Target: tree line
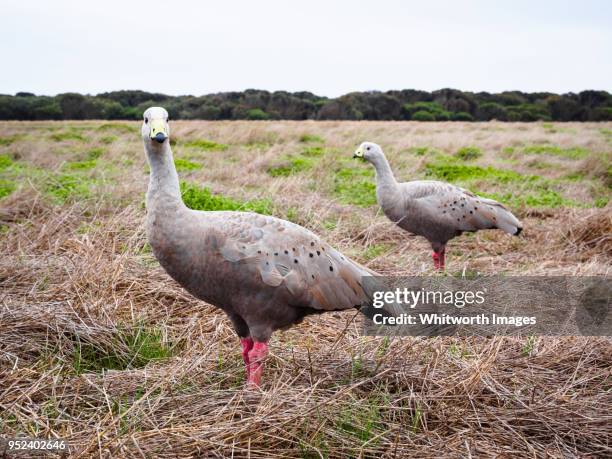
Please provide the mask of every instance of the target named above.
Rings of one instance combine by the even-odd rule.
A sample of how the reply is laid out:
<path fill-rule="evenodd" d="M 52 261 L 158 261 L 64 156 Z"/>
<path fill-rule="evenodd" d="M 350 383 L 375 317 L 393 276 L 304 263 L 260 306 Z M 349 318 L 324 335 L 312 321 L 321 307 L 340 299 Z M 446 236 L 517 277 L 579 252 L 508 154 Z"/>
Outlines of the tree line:
<path fill-rule="evenodd" d="M 454 89 L 443 89 L 431 92 L 410 89 L 404 90 L 353 92 L 334 98 L 321 97 L 309 92 L 270 91 L 250 89 L 239 92 L 228 92 L 196 96 L 187 95 L 173 96 L 136 90 L 113 91 L 92 95 L 66 93 L 53 96 L 38 96 L 32 93 L 20 92 L 14 95 L 0 95 L 0 120 L 25 120 L 140 119 L 145 109 L 153 105 L 163 105 L 173 119 L 238 120 L 306 120 L 405 120 L 428 121 L 535 121 L 612 121 L 612 95 L 605 91 L 587 90 L 577 93 L 556 94 L 547 92 L 526 93 L 517 91 L 509 91 L 500 93 L 466 92 Z"/>

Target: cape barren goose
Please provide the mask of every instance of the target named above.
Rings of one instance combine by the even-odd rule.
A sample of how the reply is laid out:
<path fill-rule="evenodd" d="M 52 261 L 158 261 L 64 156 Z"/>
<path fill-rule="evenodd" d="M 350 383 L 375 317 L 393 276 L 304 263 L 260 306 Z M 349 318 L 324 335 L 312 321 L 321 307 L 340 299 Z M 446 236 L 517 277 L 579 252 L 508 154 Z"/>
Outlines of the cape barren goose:
<path fill-rule="evenodd" d="M 282 219 L 247 212 L 225 211 L 197 211 L 187 208 L 182 200 L 177 175 L 169 142 L 168 114 L 164 108 L 152 107 L 145 112 L 142 133 L 145 151 L 151 172 L 146 198 L 147 216 L 146 226 L 149 242 L 155 256 L 167 273 L 193 295 L 223 310 L 230 319 L 241 342 L 248 385 L 259 386 L 264 362 L 268 352 L 268 340 L 273 332 L 300 322 L 307 315 L 362 306 L 368 300 L 362 285 L 362 276 L 371 276 L 373 272 L 344 256 L 307 229 Z"/>
<path fill-rule="evenodd" d="M 516 217 L 500 203 L 476 195 L 465 189 L 443 182 L 426 180 L 398 183 L 380 146 L 370 142 L 363 142 L 352 156 L 370 162 L 376 169 L 376 189 L 377 201 L 387 217 L 408 232 L 425 237 L 432 245 L 434 268 L 443 270 L 445 266 L 445 248 L 448 241 L 464 232 L 473 232 L 483 229 L 500 229 L 510 234 L 518 236 L 522 230 L 522 225 Z"/>

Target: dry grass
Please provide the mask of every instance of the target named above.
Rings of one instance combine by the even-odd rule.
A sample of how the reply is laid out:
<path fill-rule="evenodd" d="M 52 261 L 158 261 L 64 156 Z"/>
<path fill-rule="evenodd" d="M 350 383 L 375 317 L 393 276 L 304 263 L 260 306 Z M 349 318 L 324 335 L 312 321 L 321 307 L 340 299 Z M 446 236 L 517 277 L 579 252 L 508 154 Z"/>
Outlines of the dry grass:
<path fill-rule="evenodd" d="M 224 315 L 191 297 L 165 275 L 148 250 L 143 229 L 143 197 L 148 177 L 136 124 L 83 123 L 2 123 L 2 136 L 18 135 L 17 140 L 0 148 L 13 162 L 0 171 L 0 179 L 14 183 L 15 191 L 0 200 L 1 247 L 0 276 L 0 436 L 60 437 L 69 440 L 73 456 L 90 457 L 609 457 L 612 452 L 610 376 L 612 349 L 609 339 L 572 337 L 385 339 L 360 336 L 359 318 L 350 312 L 312 317 L 296 328 L 274 335 L 262 393 L 244 391 L 239 345 Z M 610 124 L 317 123 L 174 122 L 175 155 L 204 167 L 179 173 L 190 182 L 201 183 L 238 200 L 271 199 L 275 213 L 305 225 L 354 258 L 385 274 L 429 274 L 431 261 L 427 244 L 396 229 L 372 206 L 349 205 L 335 190 L 335 175 L 347 168 L 368 169 L 349 160 L 354 148 L 362 139 L 377 141 L 385 147 L 399 177 L 423 177 L 426 165 L 465 146 L 477 146 L 484 154 L 471 164 L 539 175 L 566 201 L 552 207 L 520 205 L 515 208 L 525 222 L 524 236 L 514 239 L 494 231 L 465 236 L 451 242 L 448 270 L 519 274 L 609 275 L 611 258 L 611 207 L 593 208 L 609 195 L 610 142 L 600 132 Z M 301 154 L 308 145 L 298 139 L 305 134 L 322 137 L 324 151 L 306 169 L 287 176 L 271 177 L 268 168 Z M 521 146 L 547 143 L 563 149 L 580 148 L 588 152 L 581 158 L 521 154 Z M 468 180 L 470 185 L 490 194 L 530 189 L 522 181 Z M 205 139 L 230 146 L 223 151 L 204 151 L 185 146 L 189 140 Z M 53 133 L 78 132 L 83 140 L 68 136 L 51 137 Z M 439 152 L 414 154 L 415 147 L 428 147 Z"/>

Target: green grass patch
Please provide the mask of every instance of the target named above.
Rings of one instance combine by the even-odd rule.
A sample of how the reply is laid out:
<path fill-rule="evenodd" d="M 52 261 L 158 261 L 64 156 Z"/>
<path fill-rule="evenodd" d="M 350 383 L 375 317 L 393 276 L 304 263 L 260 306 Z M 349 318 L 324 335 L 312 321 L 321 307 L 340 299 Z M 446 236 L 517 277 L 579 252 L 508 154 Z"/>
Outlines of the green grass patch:
<path fill-rule="evenodd" d="M 94 159 L 90 159 L 92 160 L 79 161 L 69 162 L 65 164 L 65 169 L 70 170 L 88 170 L 93 169 L 96 165 L 97 161 Z"/>
<path fill-rule="evenodd" d="M 178 171 L 191 171 L 200 169 L 203 167 L 201 164 L 179 158 L 175 158 L 177 159 L 174 159 L 174 163 L 177 170 Z"/>
<path fill-rule="evenodd" d="M 314 164 L 313 160 L 309 158 L 295 157 L 291 157 L 278 164 L 271 166 L 267 169 L 267 173 L 273 177 L 285 177 L 299 173 L 307 170 L 311 168 Z"/>
<path fill-rule="evenodd" d="M 0 155 L 0 170 L 9 168 L 13 165 L 13 161 L 8 155 L 4 154 Z"/>
<path fill-rule="evenodd" d="M 409 149 L 410 153 L 411 153 L 417 156 L 425 156 L 429 151 L 430 153 L 430 147 L 425 146 L 421 146 L 419 147 L 413 147 Z"/>
<path fill-rule="evenodd" d="M 185 142 L 183 145 L 187 147 L 195 148 L 204 151 L 223 151 L 228 150 L 229 146 L 225 144 L 216 143 L 216 142 L 205 139 L 196 139 Z"/>
<path fill-rule="evenodd" d="M 85 141 L 88 139 L 80 133 L 73 130 L 58 132 L 51 134 L 50 138 L 54 141 L 58 142 L 65 141 Z"/>
<path fill-rule="evenodd" d="M 99 158 L 104 154 L 105 150 L 104 148 L 100 147 L 94 147 L 87 152 L 87 159 L 92 160 L 98 159 Z"/>
<path fill-rule="evenodd" d="M 363 251 L 362 258 L 368 261 L 376 258 L 382 255 L 390 250 L 392 246 L 388 244 L 371 244 Z"/>
<path fill-rule="evenodd" d="M 361 168 L 351 167 L 347 167 L 337 171 L 334 177 L 334 193 L 342 203 L 366 207 L 376 204 L 376 186 L 374 180 L 374 172 L 372 168 L 366 167 Z"/>
<path fill-rule="evenodd" d="M 94 180 L 72 173 L 67 173 L 50 176 L 46 184 L 45 191 L 62 204 L 70 199 L 85 198 L 91 197 L 91 188 L 94 183 Z"/>
<path fill-rule="evenodd" d="M 20 176 L 25 169 L 21 164 L 15 162 L 9 155 L 1 154 L 0 157 L 0 171 L 2 171 L 2 176 L 0 179 L 0 199 L 9 195 L 17 189 L 17 183 L 24 181 Z M 17 182 L 14 180 L 17 179 Z"/>
<path fill-rule="evenodd" d="M 481 196 L 493 199 L 503 203 L 511 208 L 518 207 L 543 208 L 574 207 L 583 207 L 584 205 L 574 200 L 565 198 L 557 191 L 542 186 L 530 191 L 526 191 L 518 193 L 477 193 Z"/>
<path fill-rule="evenodd" d="M 22 134 L 15 134 L 10 136 L 4 137 L 0 137 L 0 146 L 9 146 L 16 141 L 24 137 L 23 136 Z"/>
<path fill-rule="evenodd" d="M 299 141 L 303 143 L 324 143 L 324 139 L 321 137 L 316 135 L 308 134 L 304 134 L 300 136 Z"/>
<path fill-rule="evenodd" d="M 533 169 L 542 170 L 551 170 L 557 168 L 558 166 L 549 162 L 536 160 L 537 161 L 531 161 L 525 165 Z"/>
<path fill-rule="evenodd" d="M 527 357 L 531 355 L 534 350 L 536 342 L 536 338 L 534 334 L 530 334 L 527 338 L 523 345 L 522 350 L 522 352 L 523 356 Z"/>
<path fill-rule="evenodd" d="M 308 157 L 318 157 L 323 155 L 325 151 L 323 147 L 321 146 L 310 146 L 306 148 L 302 151 L 302 155 Z"/>
<path fill-rule="evenodd" d="M 567 174 L 564 177 L 565 180 L 574 181 L 580 181 L 585 179 L 585 174 L 581 172 L 571 172 Z"/>
<path fill-rule="evenodd" d="M 119 327 L 113 343 L 102 345 L 97 342 L 84 342 L 77 338 L 75 344 L 73 354 L 73 367 L 76 373 L 99 372 L 105 369 L 120 370 L 143 368 L 150 362 L 164 360 L 172 356 L 174 348 L 170 343 L 165 342 L 162 331 L 158 329 L 139 325 L 135 327 Z"/>
<path fill-rule="evenodd" d="M 468 147 L 463 147 L 458 150 L 455 155 L 458 158 L 465 161 L 472 160 L 481 157 L 482 153 L 480 149 L 476 147 L 472 146 L 466 146 Z"/>
<path fill-rule="evenodd" d="M 420 428 L 422 424 L 422 420 L 423 414 L 419 403 L 417 403 L 413 413 L 411 417 L 412 421 L 411 423 L 412 431 L 416 434 Z"/>
<path fill-rule="evenodd" d="M 285 215 L 285 219 L 294 223 L 298 223 L 301 221 L 301 217 L 298 209 L 294 207 L 290 207 L 286 210 Z"/>
<path fill-rule="evenodd" d="M 586 149 L 579 147 L 566 148 L 562 148 L 558 146 L 547 144 L 542 145 L 531 145 L 523 147 L 523 153 L 528 154 L 545 154 L 563 157 L 573 159 L 579 159 L 589 155 L 590 151 Z"/>
<path fill-rule="evenodd" d="M 548 133 L 558 133 L 562 132 L 569 133 L 575 133 L 575 130 L 567 128 L 562 127 L 559 125 L 556 126 L 551 123 L 542 123 L 542 128 Z"/>
<path fill-rule="evenodd" d="M 462 164 L 446 158 L 440 161 L 425 165 L 425 172 L 426 176 L 461 185 L 479 195 L 496 200 L 512 208 L 519 207 L 544 208 L 571 207 L 584 207 L 588 205 L 562 196 L 562 188 L 570 179 L 558 180 L 549 180 L 537 175 L 521 174 L 511 170 Z M 498 188 L 499 184 L 506 184 L 504 188 L 512 191 L 503 193 L 493 193 L 482 191 L 483 186 L 485 190 Z"/>
<path fill-rule="evenodd" d="M 263 141 L 252 141 L 245 144 L 243 145 L 249 150 L 265 150 L 271 147 L 274 144 Z"/>
<path fill-rule="evenodd" d="M 322 224 L 323 228 L 328 231 L 332 231 L 336 229 L 338 225 L 338 220 L 334 218 L 330 218 L 323 221 Z"/>
<path fill-rule="evenodd" d="M 356 438 L 362 442 L 369 442 L 371 446 L 375 437 L 378 432 L 383 426 L 380 406 L 380 402 L 376 397 L 371 400 L 363 400 L 358 404 L 351 404 L 346 406 L 339 414 L 339 418 L 337 422 L 338 429 L 343 433 Z"/>
<path fill-rule="evenodd" d="M 111 123 L 105 123 L 97 127 L 97 131 L 103 132 L 114 131 L 125 133 L 135 133 L 137 130 L 135 126 L 128 124 L 113 122 Z"/>
<path fill-rule="evenodd" d="M 446 161 L 435 163 L 430 163 L 425 166 L 425 176 L 432 177 L 451 182 L 462 181 L 467 181 L 475 179 L 493 179 L 505 183 L 513 181 L 521 181 L 525 180 L 525 176 L 511 170 L 500 169 L 494 168 L 490 166 L 486 167 L 471 165 L 460 164 Z"/>
<path fill-rule="evenodd" d="M 11 194 L 16 188 L 16 184 L 13 182 L 8 180 L 0 179 L 0 199 L 1 199 Z"/>
<path fill-rule="evenodd" d="M 236 211 L 247 211 L 254 212 L 265 215 L 271 215 L 273 212 L 273 206 L 271 200 L 266 199 L 242 201 L 219 194 L 213 194 L 209 188 L 203 187 L 183 181 L 180 185 L 183 200 L 186 206 L 194 210 L 211 211 L 221 211 L 225 210 Z"/>
<path fill-rule="evenodd" d="M 104 136 L 100 138 L 100 142 L 101 142 L 104 144 L 108 145 L 113 143 L 118 139 L 117 136 L 111 135 L 107 135 L 109 136 Z"/>

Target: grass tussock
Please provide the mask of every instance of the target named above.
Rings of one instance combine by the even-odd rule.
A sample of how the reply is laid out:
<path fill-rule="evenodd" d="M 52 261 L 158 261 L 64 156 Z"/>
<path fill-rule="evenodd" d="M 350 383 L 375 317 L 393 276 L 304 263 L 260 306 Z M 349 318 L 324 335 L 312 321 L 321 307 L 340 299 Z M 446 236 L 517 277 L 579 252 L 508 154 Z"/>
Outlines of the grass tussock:
<path fill-rule="evenodd" d="M 610 209 L 603 209 L 597 211 L 583 219 L 573 223 L 566 231 L 564 241 L 570 244 L 568 248 L 578 252 L 582 252 L 602 254 L 608 257 L 612 258 L 612 213 Z"/>
<path fill-rule="evenodd" d="M 273 336 L 261 392 L 243 390 L 244 373 L 239 343 L 225 314 L 185 292 L 159 267 L 146 241 L 143 199 L 148 180 L 137 123 L 2 123 L 3 138 L 18 138 L 0 145 L 0 435 L 67 439 L 74 457 L 314 457 L 608 457 L 610 448 L 609 397 L 612 348 L 609 338 L 527 336 L 512 338 L 377 338 L 360 336 L 360 319 L 353 310 L 308 317 L 301 325 Z M 574 134 L 525 124 L 404 123 L 182 122 L 172 124 L 175 156 L 203 167 L 181 171 L 181 190 L 188 207 L 206 210 L 246 210 L 283 216 L 308 227 L 360 263 L 387 275 L 431 275 L 431 257 L 429 244 L 394 227 L 376 207 L 373 167 L 348 159 L 355 147 L 366 138 L 388 146 L 390 161 L 399 179 L 442 178 L 501 199 L 521 216 L 525 229 L 519 238 L 493 231 L 461 236 L 449 243 L 448 274 L 455 276 L 475 274 L 609 276 L 612 257 L 610 207 L 595 208 L 596 199 L 610 198 L 606 178 L 610 142 L 602 132 L 610 124 L 567 124 Z M 564 149 L 588 148 L 588 155 L 577 160 L 559 155 L 523 154 L 523 145 L 542 145 L 544 141 Z M 210 138 L 232 145 L 227 154 L 189 156 L 195 149 L 184 140 Z M 280 163 L 287 155 L 312 161 L 312 167 L 277 178 L 265 168 Z M 303 155 L 307 148 L 323 146 L 318 140 L 299 141 L 303 132 L 326 139 L 321 154 Z M 465 161 L 453 155 L 465 146 L 477 147 L 483 155 Z M 77 132 L 86 140 L 53 140 L 51 133 Z M 534 174 L 533 159 L 549 163 Z M 538 195 L 544 202 L 526 200 Z"/>
<path fill-rule="evenodd" d="M 464 147 L 459 149 L 456 153 L 456 157 L 462 160 L 467 161 L 475 159 L 481 157 L 482 153 L 480 149 L 472 146 Z"/>
<path fill-rule="evenodd" d="M 164 341 L 163 333 L 160 329 L 147 327 L 141 324 L 134 326 L 127 326 L 119 324 L 112 332 L 112 340 L 99 342 L 83 341 L 86 337 L 75 336 L 74 340 L 72 366 L 76 374 L 103 372 L 105 370 L 127 370 L 147 367 L 149 363 L 162 361 L 171 357 L 173 353 L 173 346 Z"/>

